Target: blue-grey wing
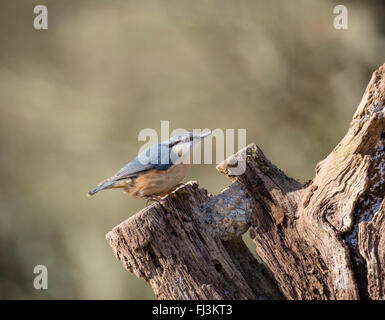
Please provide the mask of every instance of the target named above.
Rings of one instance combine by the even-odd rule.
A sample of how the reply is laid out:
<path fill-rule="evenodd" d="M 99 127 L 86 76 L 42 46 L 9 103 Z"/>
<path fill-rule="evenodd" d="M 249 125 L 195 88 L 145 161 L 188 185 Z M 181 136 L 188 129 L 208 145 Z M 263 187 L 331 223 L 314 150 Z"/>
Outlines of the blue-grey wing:
<path fill-rule="evenodd" d="M 154 169 L 161 170 L 166 170 L 172 166 L 173 164 L 170 158 L 170 153 L 168 146 L 159 144 L 151 147 L 146 150 L 140 154 L 135 159 L 128 163 L 118 171 L 115 175 L 115 177 L 120 178 L 131 177 L 143 172 Z"/>
<path fill-rule="evenodd" d="M 130 177 L 134 176 L 141 172 L 146 171 L 151 169 L 153 167 L 149 164 L 145 165 L 141 163 L 135 158 L 134 160 L 128 163 L 119 170 L 115 175 L 115 177 L 119 178 Z"/>

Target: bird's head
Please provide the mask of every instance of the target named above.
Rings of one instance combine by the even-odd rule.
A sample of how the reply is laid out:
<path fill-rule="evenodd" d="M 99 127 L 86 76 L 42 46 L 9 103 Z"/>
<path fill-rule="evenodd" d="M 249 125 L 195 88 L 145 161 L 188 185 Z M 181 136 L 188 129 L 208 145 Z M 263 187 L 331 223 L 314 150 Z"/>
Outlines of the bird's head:
<path fill-rule="evenodd" d="M 171 151 L 171 159 L 173 163 L 191 163 L 191 149 L 205 138 L 211 134 L 211 130 L 209 130 L 201 134 L 194 134 L 190 132 L 185 133 L 174 136 L 167 141 L 169 147 Z"/>

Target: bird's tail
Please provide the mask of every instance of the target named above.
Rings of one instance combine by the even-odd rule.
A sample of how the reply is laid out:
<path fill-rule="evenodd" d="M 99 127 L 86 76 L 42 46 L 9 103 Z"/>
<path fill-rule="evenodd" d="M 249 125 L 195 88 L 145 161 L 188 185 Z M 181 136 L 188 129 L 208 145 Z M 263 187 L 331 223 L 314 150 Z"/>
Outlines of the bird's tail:
<path fill-rule="evenodd" d="M 114 180 L 112 181 L 111 181 L 104 183 L 100 185 L 88 192 L 88 196 L 92 196 L 93 195 L 99 191 L 104 189 L 112 185 L 117 181 Z"/>

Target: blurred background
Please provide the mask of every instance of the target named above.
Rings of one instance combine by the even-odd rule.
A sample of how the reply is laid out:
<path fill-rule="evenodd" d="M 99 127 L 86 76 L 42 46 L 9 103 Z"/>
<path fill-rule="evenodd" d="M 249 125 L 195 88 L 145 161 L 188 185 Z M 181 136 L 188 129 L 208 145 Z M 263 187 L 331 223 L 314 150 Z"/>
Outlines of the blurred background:
<path fill-rule="evenodd" d="M 136 139 L 140 130 L 150 127 L 160 132 L 160 120 L 170 120 L 170 129 L 217 128 L 247 128 L 247 143 L 256 142 L 270 159 L 290 176 L 303 182 L 313 177 L 315 165 L 331 151 L 345 133 L 373 71 L 385 62 L 385 3 L 381 1 L 349 1 L 341 2 L 320 0 L 266 1 L 204 0 L 134 1 L 70 0 L 62 1 L 0 0 L 0 299 L 154 299 L 153 291 L 146 283 L 127 272 L 115 258 L 104 235 L 116 225 L 145 206 L 145 201 L 131 198 L 116 190 L 103 192 L 90 199 L 86 195 L 87 191 L 135 156 L 143 143 Z M 196 180 L 212 193 L 218 193 L 230 183 L 215 170 L 215 165 L 196 165 L 186 180 Z M 33 28 L 33 7 L 38 4 L 48 5 L 49 30 L 37 31 Z M 335 30 L 333 9 L 339 3 L 348 7 L 349 30 Z M 48 290 L 34 290 L 34 265 L 47 265 L 49 275 Z"/>

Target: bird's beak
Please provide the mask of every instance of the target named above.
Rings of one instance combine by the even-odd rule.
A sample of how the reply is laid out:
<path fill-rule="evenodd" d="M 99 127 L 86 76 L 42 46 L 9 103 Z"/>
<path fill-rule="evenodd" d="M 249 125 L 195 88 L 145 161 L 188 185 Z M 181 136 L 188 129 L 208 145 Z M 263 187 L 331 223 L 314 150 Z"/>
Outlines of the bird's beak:
<path fill-rule="evenodd" d="M 195 134 L 193 140 L 193 144 L 195 145 L 202 141 L 203 139 L 204 138 L 210 135 L 211 135 L 211 131 L 209 130 L 201 134 Z"/>
<path fill-rule="evenodd" d="M 202 139 L 210 135 L 211 135 L 211 131 L 209 129 L 207 132 L 203 133 L 200 135 L 200 139 Z"/>

